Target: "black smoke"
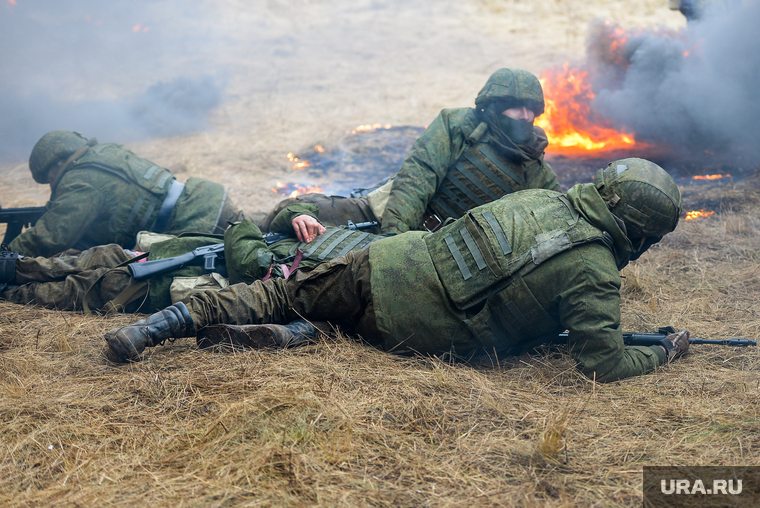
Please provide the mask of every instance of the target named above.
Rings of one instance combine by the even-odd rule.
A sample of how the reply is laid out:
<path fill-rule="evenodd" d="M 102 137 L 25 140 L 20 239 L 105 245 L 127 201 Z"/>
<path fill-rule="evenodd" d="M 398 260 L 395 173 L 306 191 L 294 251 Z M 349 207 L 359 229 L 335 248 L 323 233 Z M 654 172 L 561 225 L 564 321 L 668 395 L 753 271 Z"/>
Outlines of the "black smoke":
<path fill-rule="evenodd" d="M 595 77 L 593 86 L 596 96 L 592 103 L 592 110 L 606 118 L 618 128 L 634 132 L 637 140 L 667 145 L 683 153 L 760 154 L 760 13 L 760 2 L 732 3 L 715 0 L 699 21 L 689 23 L 686 29 L 678 33 L 664 31 L 652 32 L 630 31 L 619 58 L 611 57 L 609 49 L 609 27 L 599 24 L 592 28 L 588 53 Z"/>

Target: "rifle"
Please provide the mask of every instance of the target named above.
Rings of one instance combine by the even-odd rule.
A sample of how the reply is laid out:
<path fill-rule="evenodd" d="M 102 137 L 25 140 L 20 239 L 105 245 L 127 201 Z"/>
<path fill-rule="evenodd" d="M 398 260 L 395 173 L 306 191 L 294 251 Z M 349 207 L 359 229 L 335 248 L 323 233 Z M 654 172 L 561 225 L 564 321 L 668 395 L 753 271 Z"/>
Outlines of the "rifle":
<path fill-rule="evenodd" d="M 293 238 L 296 236 L 291 233 L 269 233 L 262 235 L 267 246 L 271 245 L 285 239 Z M 351 230 L 356 230 L 360 231 L 376 227 L 379 223 L 376 221 L 371 221 L 358 223 L 348 220 L 346 229 Z"/>
<path fill-rule="evenodd" d="M 652 346 L 659 345 L 663 347 L 668 351 L 672 348 L 672 343 L 666 339 L 666 336 L 677 331 L 671 326 L 668 326 L 659 328 L 657 333 L 623 333 L 623 340 L 625 345 L 634 346 Z M 757 341 L 741 338 L 719 339 L 712 339 L 690 338 L 689 344 L 705 344 L 740 347 L 757 346 Z M 557 335 L 556 343 L 566 342 L 569 335 L 566 331 Z"/>
<path fill-rule="evenodd" d="M 154 260 L 138 263 L 131 263 L 128 267 L 132 276 L 135 280 L 142 280 L 172 270 L 178 269 L 188 265 L 192 265 L 203 264 L 204 269 L 207 273 L 217 271 L 224 268 L 224 265 L 217 266 L 217 261 L 223 261 L 224 257 L 224 243 L 219 243 L 196 248 L 192 251 L 182 255 L 163 259 Z"/>
<path fill-rule="evenodd" d="M 224 262 L 224 243 L 219 243 L 197 248 L 192 251 L 182 255 L 169 258 L 129 264 L 128 267 L 132 276 L 136 280 L 141 280 L 189 265 L 203 264 L 204 269 L 207 273 L 215 271 L 223 273 L 224 265 L 217 266 L 217 261 Z M 284 239 L 295 238 L 295 234 L 281 233 L 270 233 L 263 236 L 267 246 Z M 349 220 L 347 230 L 360 230 L 372 228 L 378 225 L 377 221 L 364 222 L 356 224 Z"/>
<path fill-rule="evenodd" d="M 28 228 L 33 226 L 46 211 L 46 207 L 33 207 L 3 208 L 0 205 L 0 223 L 7 223 L 5 234 L 2 243 L 7 245 L 21 233 L 24 227 Z"/>

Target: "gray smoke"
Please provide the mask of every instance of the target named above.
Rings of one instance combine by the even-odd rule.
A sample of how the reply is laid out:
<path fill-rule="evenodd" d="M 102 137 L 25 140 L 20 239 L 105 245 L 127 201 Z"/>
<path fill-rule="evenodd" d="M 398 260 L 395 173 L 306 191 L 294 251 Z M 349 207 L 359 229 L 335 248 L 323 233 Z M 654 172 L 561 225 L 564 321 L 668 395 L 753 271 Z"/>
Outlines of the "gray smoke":
<path fill-rule="evenodd" d="M 589 54 L 594 60 L 590 62 L 596 76 L 594 83 L 596 97 L 592 103 L 592 110 L 610 120 L 616 127 L 635 132 L 637 140 L 668 144 L 684 152 L 701 153 L 705 150 L 720 152 L 760 153 L 760 30 L 760 3 L 736 4 L 727 9 L 724 2 L 714 1 L 717 7 L 706 12 L 701 21 L 689 23 L 688 28 L 680 34 L 647 33 L 633 34 L 626 42 L 624 50 L 629 64 L 606 61 L 604 30 L 591 30 L 595 35 L 589 40 Z"/>
<path fill-rule="evenodd" d="M 214 14 L 199 0 L 130 1 L 68 0 L 26 0 L 0 6 L 0 52 L 2 59 L 0 76 L 0 160 L 26 158 L 35 142 L 46 132 L 55 129 L 70 129 L 107 141 L 129 142 L 156 136 L 166 136 L 206 129 L 208 112 L 222 101 L 224 84 L 211 77 L 214 49 L 220 36 L 212 31 Z M 198 20 L 204 20 L 203 28 L 198 27 Z"/>

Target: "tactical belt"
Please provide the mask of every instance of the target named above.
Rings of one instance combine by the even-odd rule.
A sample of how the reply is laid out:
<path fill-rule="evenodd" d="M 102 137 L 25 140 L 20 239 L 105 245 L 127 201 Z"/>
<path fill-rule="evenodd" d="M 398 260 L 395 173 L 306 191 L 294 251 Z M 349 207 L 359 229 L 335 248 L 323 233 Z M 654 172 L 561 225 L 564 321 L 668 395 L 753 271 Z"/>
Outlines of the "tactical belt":
<path fill-rule="evenodd" d="M 150 230 L 157 233 L 162 233 L 166 230 L 170 216 L 185 186 L 185 185 L 174 180 L 171 184 L 170 188 L 161 206 L 156 219 Z"/>

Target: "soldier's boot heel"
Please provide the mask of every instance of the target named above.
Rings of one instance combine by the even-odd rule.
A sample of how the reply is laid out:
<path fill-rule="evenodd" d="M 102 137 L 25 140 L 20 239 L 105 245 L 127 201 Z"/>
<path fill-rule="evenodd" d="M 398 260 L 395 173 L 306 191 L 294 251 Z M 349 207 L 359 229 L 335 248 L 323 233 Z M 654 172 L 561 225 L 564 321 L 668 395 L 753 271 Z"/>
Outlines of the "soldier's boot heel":
<path fill-rule="evenodd" d="M 133 324 L 114 329 L 105 334 L 105 339 L 108 345 L 108 356 L 112 361 L 122 363 L 139 360 L 140 354 L 148 347 L 153 347 L 164 343 L 167 339 L 189 337 L 195 334 L 195 330 L 192 318 L 188 310 L 184 304 L 180 302 Z"/>
<path fill-rule="evenodd" d="M 234 349 L 239 347 L 256 349 L 271 348 L 282 348 L 291 347 L 308 342 L 316 341 L 321 333 L 329 330 L 327 323 L 311 323 L 302 319 L 298 319 L 286 325 L 269 324 L 253 325 L 218 325 L 208 326 L 198 331 L 197 342 L 199 348 L 204 349 L 217 345 Z"/>

